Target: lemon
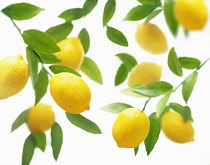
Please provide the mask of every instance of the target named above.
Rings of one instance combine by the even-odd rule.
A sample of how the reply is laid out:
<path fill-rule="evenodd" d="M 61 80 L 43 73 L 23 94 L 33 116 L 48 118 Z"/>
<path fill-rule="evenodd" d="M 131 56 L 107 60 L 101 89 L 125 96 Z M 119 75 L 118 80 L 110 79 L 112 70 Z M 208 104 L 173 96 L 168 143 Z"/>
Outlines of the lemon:
<path fill-rule="evenodd" d="M 17 55 L 15 56 L 9 56 L 4 58 L 0 60 L 0 99 L 5 99 L 18 93 L 24 88 L 28 80 L 29 76 L 28 64 L 25 62 L 22 55 Z"/>
<path fill-rule="evenodd" d="M 46 131 L 52 127 L 55 121 L 55 115 L 52 109 L 52 107 L 53 106 L 42 103 L 39 103 L 35 106 L 30 108 L 27 115 L 27 125 L 30 131 L 34 133 L 41 133 Z"/>
<path fill-rule="evenodd" d="M 136 30 L 135 36 L 137 44 L 143 49 L 148 52 L 152 54 L 157 55 L 165 53 L 168 49 L 168 45 L 167 40 L 164 33 L 162 31 L 159 27 L 154 24 L 150 23 L 141 23 L 143 24 L 138 24 Z"/>
<path fill-rule="evenodd" d="M 89 110 L 90 106 L 91 96 L 91 92 L 89 87 L 83 79 L 76 75 L 71 73 L 63 72 L 62 73 L 56 74 L 50 79 L 50 91 L 52 96 L 54 100 L 61 108 L 67 112 L 71 113 L 76 114 L 80 113 L 86 110 Z"/>
<path fill-rule="evenodd" d="M 128 86 L 130 87 L 137 84 L 147 84 L 151 82 L 158 81 L 161 79 L 162 67 L 159 65 L 154 63 L 148 62 L 142 62 L 134 67 L 131 71 L 128 78 Z"/>
<path fill-rule="evenodd" d="M 188 121 L 184 122 L 182 115 L 174 111 L 168 111 L 170 112 L 166 112 L 161 119 L 162 127 L 162 129 L 164 133 L 168 138 L 174 142 L 179 143 L 186 143 L 194 141 L 194 129 L 192 125 L 191 121 Z"/>
<path fill-rule="evenodd" d="M 178 23 L 188 30 L 202 30 L 206 24 L 208 20 L 208 9 L 206 5 L 203 0 L 177 0 L 175 1 L 174 10 L 174 14 L 176 19 Z"/>
<path fill-rule="evenodd" d="M 81 42 L 79 38 L 77 37 L 69 37 L 65 39 L 57 43 L 57 44 L 61 51 L 53 54 L 61 61 L 56 64 L 67 66 L 77 71 L 79 71 L 82 65 L 84 59 L 84 55 L 85 55 L 83 47 Z"/>
<path fill-rule="evenodd" d="M 143 113 L 140 109 L 134 108 L 130 108 L 123 110 L 118 116 L 115 121 L 112 128 L 112 135 L 118 146 L 118 147 L 123 148 L 134 148 L 138 146 L 144 141 L 148 134 L 150 126 L 150 122 L 149 119 L 144 112 Z"/>

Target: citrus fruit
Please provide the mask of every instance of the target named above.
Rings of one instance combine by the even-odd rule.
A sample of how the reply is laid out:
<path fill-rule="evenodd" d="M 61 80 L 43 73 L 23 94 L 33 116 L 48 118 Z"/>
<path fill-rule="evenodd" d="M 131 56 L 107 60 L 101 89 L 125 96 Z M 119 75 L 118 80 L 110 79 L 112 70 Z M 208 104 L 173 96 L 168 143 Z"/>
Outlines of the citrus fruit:
<path fill-rule="evenodd" d="M 0 60 L 0 89 L 1 87 L 0 94 L 0 99 L 5 99 L 18 93 L 24 88 L 28 80 L 29 76 L 28 64 L 25 62 L 22 55 L 18 55 L 14 56 L 9 56 L 4 58 Z"/>
<path fill-rule="evenodd" d="M 84 58 L 84 50 L 81 42 L 79 38 L 77 37 L 69 37 L 65 39 L 57 43 L 57 44 L 61 51 L 53 54 L 61 61 L 56 64 L 67 66 L 77 71 L 79 71 L 83 62 Z"/>
<path fill-rule="evenodd" d="M 118 147 L 123 148 L 134 148 L 138 146 L 144 141 L 148 134 L 150 126 L 150 122 L 149 119 L 144 112 L 143 113 L 140 109 L 134 108 L 130 108 L 123 110 L 118 116 L 115 121 L 112 128 L 112 135 L 118 146 Z"/>
<path fill-rule="evenodd" d="M 91 96 L 91 92 L 89 87 L 83 79 L 76 75 L 71 73 L 63 72 L 61 73 L 55 74 L 50 80 L 50 91 L 52 96 L 54 100 L 61 108 L 67 112 L 71 113 L 76 114 L 80 113 L 86 110 L 89 110 L 90 106 Z"/>
<path fill-rule="evenodd" d="M 160 65 L 150 62 L 142 62 L 134 67 L 131 71 L 128 78 L 128 86 L 130 87 L 137 84 L 147 84 L 151 82 L 158 81 L 160 80 L 162 71 L 162 67 Z"/>
<path fill-rule="evenodd" d="M 181 114 L 178 113 L 174 111 L 170 111 L 168 112 L 167 112 L 162 116 L 161 121 L 162 125 L 162 129 L 164 133 L 168 138 L 174 142 L 179 143 L 186 143 L 194 141 L 194 129 L 191 121 L 187 121 L 185 122 Z"/>
<path fill-rule="evenodd" d="M 202 30 L 206 24 L 208 19 L 208 9 L 206 5 L 203 0 L 176 0 L 174 6 L 174 14 L 176 19 L 179 24 L 183 26 L 186 30 Z"/>
<path fill-rule="evenodd" d="M 51 105 L 48 105 L 43 103 L 39 103 L 35 106 L 30 108 L 27 115 L 27 125 L 30 131 L 34 133 L 41 133 L 46 131 L 52 127 L 55 121 L 55 116 Z"/>
<path fill-rule="evenodd" d="M 159 27 L 154 24 L 150 23 L 141 23 L 143 24 L 138 24 L 136 30 L 135 36 L 137 44 L 143 49 L 148 52 L 152 54 L 157 55 L 165 53 L 168 49 L 168 45 L 167 40 L 164 33 L 162 31 Z"/>

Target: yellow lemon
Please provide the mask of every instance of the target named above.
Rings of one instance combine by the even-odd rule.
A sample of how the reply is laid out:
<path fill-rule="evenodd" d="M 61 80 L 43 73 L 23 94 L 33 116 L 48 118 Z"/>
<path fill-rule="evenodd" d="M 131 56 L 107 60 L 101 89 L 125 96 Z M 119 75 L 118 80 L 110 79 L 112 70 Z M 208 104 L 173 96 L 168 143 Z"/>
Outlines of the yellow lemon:
<path fill-rule="evenodd" d="M 9 56 L 4 58 L 0 60 L 0 99 L 5 99 L 18 93 L 24 88 L 28 80 L 29 76 L 28 64 L 25 62 L 22 55 L 17 55 L 15 56 Z"/>
<path fill-rule="evenodd" d="M 60 60 L 62 60 L 56 64 L 63 65 L 67 66 L 77 71 L 79 71 L 82 65 L 84 59 L 84 55 L 85 55 L 83 47 L 81 42 L 79 38 L 77 37 L 69 37 L 63 40 L 58 43 L 57 44 L 61 51 L 53 54 Z"/>
<path fill-rule="evenodd" d="M 174 111 L 169 111 L 171 112 L 166 112 L 161 119 L 162 127 L 162 129 L 164 133 L 168 138 L 174 142 L 179 143 L 186 143 L 194 141 L 194 129 L 192 125 L 191 121 L 188 121 L 184 122 L 182 115 Z"/>
<path fill-rule="evenodd" d="M 118 146 L 118 147 L 123 148 L 134 148 L 138 146 L 144 141 L 148 134 L 150 126 L 150 122 L 148 116 L 147 118 L 146 114 L 139 109 L 133 108 L 130 108 L 123 110 L 118 116 L 115 121 L 112 128 L 112 135 Z"/>
<path fill-rule="evenodd" d="M 137 84 L 147 84 L 151 82 L 158 81 L 160 80 L 162 71 L 162 67 L 159 65 L 154 63 L 148 62 L 142 62 L 134 67 L 131 71 L 128 78 L 128 86 L 130 87 Z"/>
<path fill-rule="evenodd" d="M 152 54 L 157 55 L 165 53 L 168 49 L 168 45 L 167 40 L 164 33 L 162 31 L 159 27 L 154 24 L 150 23 L 145 23 L 141 24 L 138 24 L 137 27 L 135 36 L 137 44 L 143 49 L 148 52 Z"/>
<path fill-rule="evenodd" d="M 202 30 L 206 24 L 208 19 L 208 9 L 206 5 L 203 0 L 177 0 L 175 1 L 174 10 L 174 14 L 176 19 L 178 23 L 188 30 Z"/>
<path fill-rule="evenodd" d="M 55 115 L 52 109 L 52 107 L 53 106 L 42 103 L 39 103 L 35 106 L 30 108 L 27 115 L 27 125 L 30 131 L 34 133 L 41 133 L 46 131 L 52 127 L 55 121 Z"/>
<path fill-rule="evenodd" d="M 61 108 L 67 112 L 71 113 L 76 114 L 80 113 L 86 110 L 89 110 L 90 106 L 91 96 L 91 92 L 89 87 L 83 79 L 76 75 L 71 73 L 63 72 L 64 73 L 55 74 L 50 80 L 50 91 L 52 96 L 54 100 Z"/>

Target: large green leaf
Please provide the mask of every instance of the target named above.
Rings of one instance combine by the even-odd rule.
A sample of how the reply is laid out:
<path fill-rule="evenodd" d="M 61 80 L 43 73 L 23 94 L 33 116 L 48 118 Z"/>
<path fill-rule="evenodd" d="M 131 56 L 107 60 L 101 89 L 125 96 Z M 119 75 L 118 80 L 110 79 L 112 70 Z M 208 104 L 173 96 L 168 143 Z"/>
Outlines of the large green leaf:
<path fill-rule="evenodd" d="M 128 46 L 128 42 L 127 39 L 123 33 L 117 29 L 116 29 L 112 27 L 107 26 L 107 29 L 106 34 L 110 41 L 111 41 L 116 44 L 123 46 L 127 46 L 126 47 Z"/>
<path fill-rule="evenodd" d="M 53 65 L 49 66 L 49 69 L 55 74 L 62 73 L 60 72 L 65 72 L 72 73 L 80 77 L 82 76 L 78 73 L 78 72 L 71 68 L 63 65 Z"/>
<path fill-rule="evenodd" d="M 14 20 L 26 20 L 30 19 L 34 17 L 42 11 L 45 10 L 41 8 L 31 4 L 22 2 L 23 3 L 18 3 L 12 4 L 8 6 L 3 9 L 2 8 L 2 13 L 3 13 L 7 16 Z"/>
<path fill-rule="evenodd" d="M 56 44 L 54 40 L 48 35 L 45 33 L 38 30 L 32 29 L 24 31 L 22 35 L 25 42 L 30 48 L 39 53 L 54 53 L 60 51 L 60 49 Z"/>
<path fill-rule="evenodd" d="M 156 109 L 156 114 L 159 119 L 160 117 L 161 116 L 163 112 L 170 97 L 171 93 L 170 91 L 169 93 L 162 97 L 157 104 Z"/>
<path fill-rule="evenodd" d="M 186 57 L 179 57 L 179 62 L 180 62 L 182 67 L 186 69 L 195 69 L 199 67 L 201 63 L 200 60 L 196 59 L 198 58 Z"/>
<path fill-rule="evenodd" d="M 147 4 L 154 5 L 161 6 L 161 0 L 138 0 L 139 2 L 143 4 Z"/>
<path fill-rule="evenodd" d="M 84 27 L 80 32 L 78 36 L 80 39 L 84 49 L 86 55 L 87 51 L 88 52 L 90 44 L 90 37 L 88 32 Z"/>
<path fill-rule="evenodd" d="M 90 58 L 89 57 L 85 57 L 81 68 L 81 71 L 87 75 L 90 79 L 100 84 L 103 84 L 102 77 L 100 70 L 96 63 Z"/>
<path fill-rule="evenodd" d="M 103 26 L 107 26 L 108 22 L 110 21 L 113 16 L 115 12 L 116 6 L 116 1 L 114 0 L 107 0 L 107 1 L 104 8 L 103 15 Z"/>
<path fill-rule="evenodd" d="M 92 121 L 88 119 L 80 114 L 74 114 L 68 113 L 66 112 L 67 119 L 74 125 L 90 133 L 96 134 L 100 134 L 102 133 L 99 127 Z"/>
<path fill-rule="evenodd" d="M 116 103 L 112 103 L 101 108 L 102 110 L 116 114 L 118 114 L 124 110 L 130 108 L 132 108 L 132 106 L 128 104 L 117 102 Z"/>
<path fill-rule="evenodd" d="M 98 2 L 98 0 L 86 0 L 83 6 L 83 11 L 85 17 L 87 14 L 88 14 L 94 9 Z"/>
<path fill-rule="evenodd" d="M 36 148 L 37 147 L 44 152 L 46 147 L 46 136 L 44 132 L 42 133 L 33 133 L 31 134 L 33 137 L 36 144 Z"/>
<path fill-rule="evenodd" d="M 58 17 L 59 17 L 66 20 L 68 22 L 72 22 L 73 20 L 77 20 L 83 17 L 84 16 L 84 12 L 83 8 L 73 8 L 66 10 L 59 15 Z"/>
<path fill-rule="evenodd" d="M 121 64 L 119 67 L 115 76 L 115 86 L 122 84 L 126 79 L 128 75 L 128 73 L 129 73 L 127 68 L 125 64 Z"/>
<path fill-rule="evenodd" d="M 11 129 L 11 133 L 12 132 L 18 128 L 26 122 L 27 115 L 28 111 L 28 110 L 29 109 L 25 110 L 22 112 L 20 114 L 15 120 L 12 125 Z"/>

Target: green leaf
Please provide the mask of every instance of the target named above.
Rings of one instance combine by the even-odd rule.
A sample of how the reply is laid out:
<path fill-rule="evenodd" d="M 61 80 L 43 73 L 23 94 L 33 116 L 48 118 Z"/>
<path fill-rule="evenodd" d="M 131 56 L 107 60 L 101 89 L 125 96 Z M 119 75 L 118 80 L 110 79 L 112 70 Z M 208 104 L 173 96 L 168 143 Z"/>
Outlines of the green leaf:
<path fill-rule="evenodd" d="M 23 32 L 22 36 L 25 42 L 30 48 L 39 53 L 44 53 L 48 54 L 53 53 L 60 51 L 60 49 L 56 44 L 54 40 L 48 35 L 45 33 L 38 30 L 32 29 L 31 29 Z"/>
<path fill-rule="evenodd" d="M 28 47 L 26 49 L 26 55 L 29 69 L 30 77 L 33 87 L 33 88 L 35 87 L 35 83 L 37 79 L 38 73 L 38 61 L 39 63 L 38 55 L 32 50 Z"/>
<path fill-rule="evenodd" d="M 138 0 L 140 3 L 145 4 L 155 5 L 160 6 L 162 5 L 160 0 Z"/>
<path fill-rule="evenodd" d="M 139 5 L 135 7 L 130 10 L 124 19 L 124 20 L 131 21 L 136 21 L 144 19 L 146 17 L 152 13 L 157 7 L 157 5 Z"/>
<path fill-rule="evenodd" d="M 81 71 L 85 74 L 92 80 L 100 84 L 103 84 L 102 77 L 101 73 L 97 65 L 91 58 L 87 57 L 85 57 L 81 68 Z"/>
<path fill-rule="evenodd" d="M 186 103 L 187 103 L 190 96 L 192 92 L 197 80 L 198 72 L 194 72 L 186 78 L 185 79 L 183 83 L 182 84 L 182 95 Z"/>
<path fill-rule="evenodd" d="M 171 32 L 174 36 L 177 36 L 178 31 L 178 27 L 179 27 L 174 15 L 174 2 L 176 1 L 172 0 L 164 0 L 164 15 L 167 25 Z"/>
<path fill-rule="evenodd" d="M 112 27 L 107 26 L 107 29 L 106 34 L 109 40 L 116 44 L 123 46 L 127 46 L 126 47 L 128 46 L 128 42 L 124 34 L 120 31 Z"/>
<path fill-rule="evenodd" d="M 121 64 L 117 71 L 117 72 L 115 76 L 115 86 L 122 84 L 126 79 L 128 75 L 128 73 L 129 73 L 127 68 L 125 64 Z"/>
<path fill-rule="evenodd" d="M 159 118 L 161 120 L 162 117 L 165 113 L 170 111 L 170 107 L 169 106 L 165 106 L 165 107 Z"/>
<path fill-rule="evenodd" d="M 27 3 L 23 3 L 25 2 L 21 3 L 18 3 L 12 4 L 8 6 L 3 9 L 2 8 L 2 13 L 3 13 L 7 16 L 14 20 L 26 20 L 30 19 L 34 17 L 42 11 L 45 10 L 41 8 L 31 4 Z"/>
<path fill-rule="evenodd" d="M 35 86 L 34 91 L 35 89 L 35 106 L 38 103 L 45 94 L 47 92 L 48 82 L 49 81 L 48 78 L 48 73 L 45 69 L 44 66 L 39 73 L 38 76 Z"/>
<path fill-rule="evenodd" d="M 134 148 L 134 152 L 135 156 L 137 155 L 139 148 L 139 146 L 138 146 Z"/>
<path fill-rule="evenodd" d="M 99 0 L 86 0 L 83 6 L 83 8 L 84 16 L 88 15 L 95 7 L 97 5 L 98 1 Z"/>
<path fill-rule="evenodd" d="M 90 37 L 88 32 L 84 27 L 80 32 L 78 36 L 80 39 L 84 49 L 86 55 L 87 51 L 88 52 L 90 44 Z"/>
<path fill-rule="evenodd" d="M 102 133 L 100 129 L 95 123 L 81 115 L 82 114 L 75 114 L 67 113 L 66 111 L 66 115 L 69 121 L 74 125 L 90 133 L 96 134 L 100 134 Z"/>
<path fill-rule="evenodd" d="M 51 130 L 51 145 L 53 152 L 54 159 L 57 160 L 60 153 L 63 141 L 63 134 L 61 126 L 56 122 L 52 127 Z"/>
<path fill-rule="evenodd" d="M 72 23 L 68 22 L 64 23 L 63 23 L 52 27 L 48 29 L 45 33 L 46 33 L 52 37 L 55 41 L 56 43 L 60 41 L 65 39 L 71 32 L 73 28 L 73 27 Z"/>
<path fill-rule="evenodd" d="M 68 22 L 72 22 L 73 20 L 77 20 L 83 17 L 84 15 L 84 10 L 81 8 L 73 8 L 71 9 L 65 10 L 65 11 L 61 13 L 58 17 L 59 17 L 66 20 Z"/>
<path fill-rule="evenodd" d="M 177 57 L 176 51 L 175 51 L 174 47 L 172 48 L 171 49 L 168 55 L 168 65 L 170 69 L 174 74 L 178 76 L 182 76 L 183 75 L 181 63 L 180 63 L 178 58 Z"/>
<path fill-rule="evenodd" d="M 128 104 L 117 102 L 118 103 L 113 103 L 105 106 L 101 108 L 102 110 L 116 114 L 118 114 L 124 110 L 130 108 L 132 108 L 132 106 Z"/>
<path fill-rule="evenodd" d="M 17 117 L 13 123 L 11 128 L 11 132 L 12 132 L 18 128 L 26 122 L 27 114 L 28 110 L 29 109 L 25 110 Z"/>
<path fill-rule="evenodd" d="M 156 114 L 159 119 L 160 117 L 161 116 L 163 112 L 170 97 L 171 93 L 171 92 L 167 94 L 161 98 L 157 104 L 156 109 Z"/>
<path fill-rule="evenodd" d="M 107 26 L 108 23 L 112 18 L 115 12 L 116 6 L 116 1 L 114 0 L 108 0 L 105 5 L 103 13 L 103 26 Z"/>
<path fill-rule="evenodd" d="M 55 74 L 57 74 L 63 72 L 67 72 L 72 73 L 76 75 L 81 77 L 81 76 L 78 72 L 71 68 L 63 65 L 52 65 L 48 67 L 50 68 L 49 69 Z"/>
<path fill-rule="evenodd" d="M 163 9 L 156 9 L 158 10 L 154 10 L 150 15 L 148 15 L 145 21 L 145 23 L 149 22 L 159 14 L 161 13 Z"/>
<path fill-rule="evenodd" d="M 146 97 L 146 96 L 134 91 L 134 89 L 139 87 L 143 85 L 144 84 L 137 84 L 133 86 L 125 89 L 120 92 L 129 96 L 136 97 Z"/>
<path fill-rule="evenodd" d="M 125 65 L 127 67 L 128 71 L 131 71 L 133 67 L 137 65 L 138 64 L 136 59 L 132 56 L 126 53 L 120 53 L 116 55 Z"/>
<path fill-rule="evenodd" d="M 29 135 L 26 139 L 24 143 L 22 155 L 22 165 L 29 165 L 32 159 L 36 145 L 33 137 L 31 136 L 33 135 Z"/>
<path fill-rule="evenodd" d="M 157 82 L 152 82 L 145 85 L 138 86 L 132 89 L 134 90 L 134 91 L 146 96 L 150 97 L 154 97 L 158 96 L 163 95 L 172 90 L 173 88 L 173 87 L 170 83 L 162 81 L 155 81 Z"/>
<path fill-rule="evenodd" d="M 32 135 L 36 144 L 36 148 L 37 146 L 40 150 L 44 152 L 46 147 L 46 137 L 45 133 L 32 133 Z"/>
<path fill-rule="evenodd" d="M 179 61 L 181 64 L 182 68 L 189 69 L 195 69 L 199 67 L 201 63 L 200 60 L 196 59 L 198 58 L 186 57 L 179 57 Z"/>
<path fill-rule="evenodd" d="M 44 64 L 51 64 L 60 62 L 61 60 L 58 59 L 55 55 L 51 54 L 42 54 L 39 56 L 41 60 Z"/>
<path fill-rule="evenodd" d="M 160 121 L 157 117 L 156 113 L 155 112 L 153 113 L 149 116 L 150 124 L 150 129 L 148 134 L 144 142 L 146 148 L 147 154 L 148 156 L 154 148 L 155 144 L 156 144 L 159 137 L 160 132 L 161 130 L 161 126 Z"/>

